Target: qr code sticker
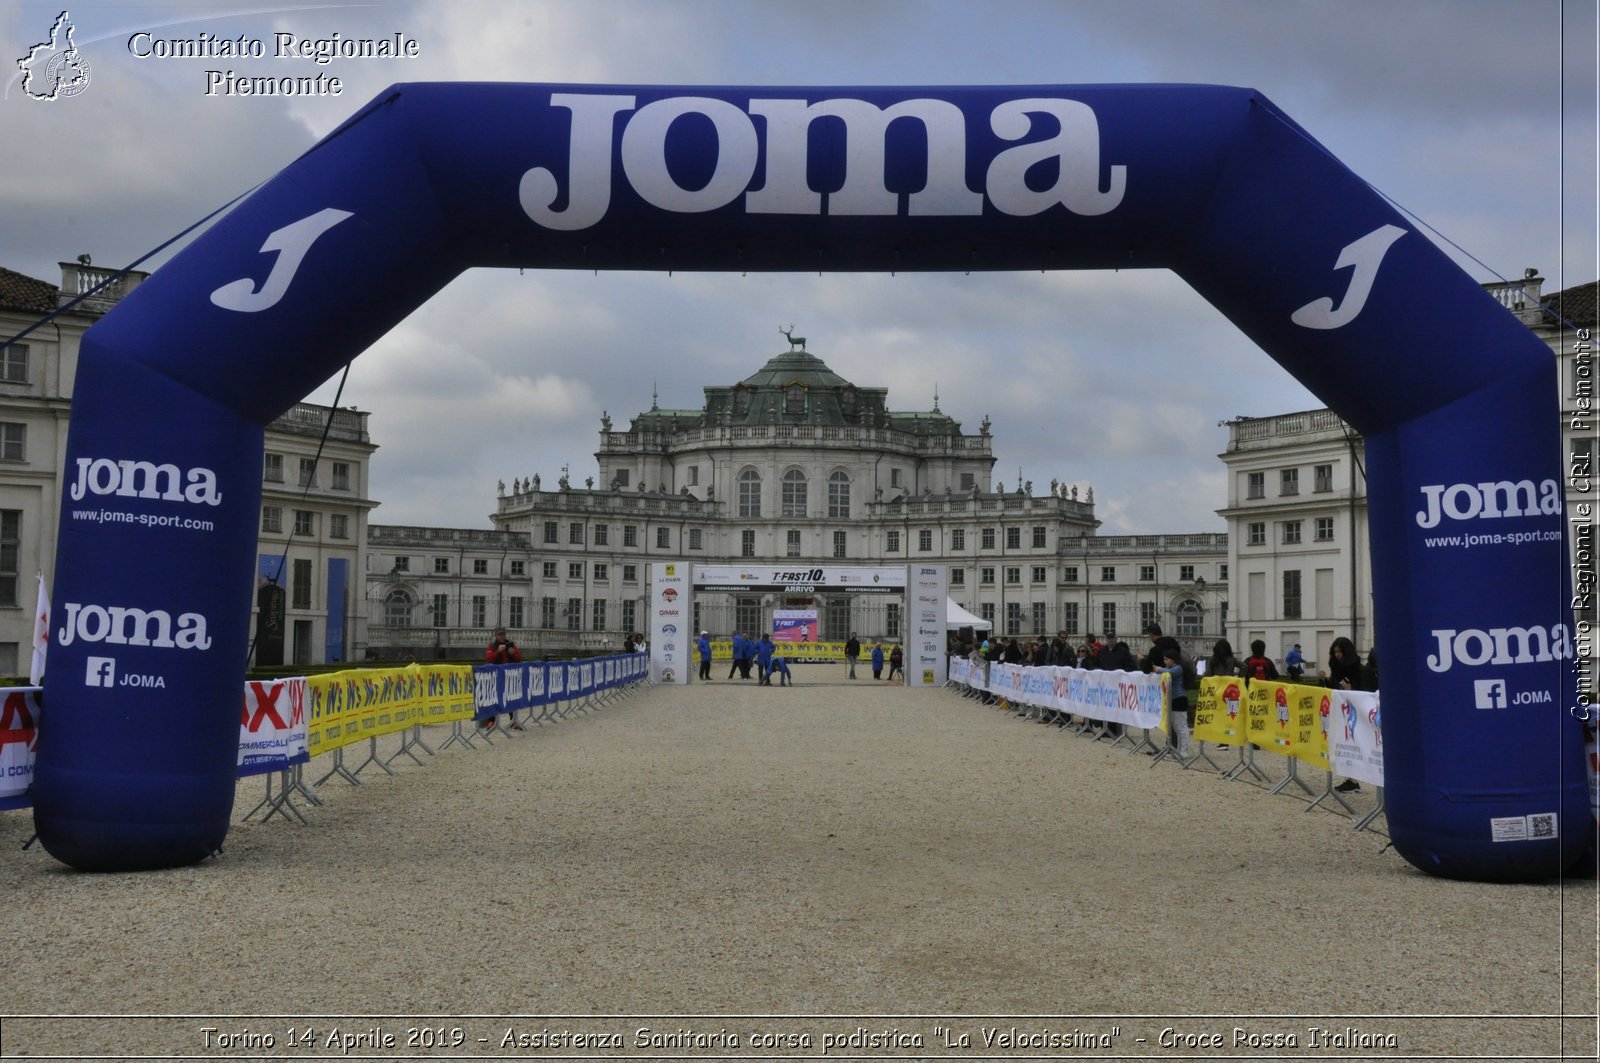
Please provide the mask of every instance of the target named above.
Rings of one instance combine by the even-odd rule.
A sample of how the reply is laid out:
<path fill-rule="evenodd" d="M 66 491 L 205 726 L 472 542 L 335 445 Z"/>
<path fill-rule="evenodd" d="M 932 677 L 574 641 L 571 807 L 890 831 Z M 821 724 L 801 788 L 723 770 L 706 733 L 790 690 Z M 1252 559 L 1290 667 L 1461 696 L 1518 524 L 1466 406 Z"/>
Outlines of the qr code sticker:
<path fill-rule="evenodd" d="M 1557 837 L 1557 813 L 1550 813 L 1528 815 L 1528 822 L 1529 830 L 1528 835 L 1530 839 L 1552 839 Z"/>

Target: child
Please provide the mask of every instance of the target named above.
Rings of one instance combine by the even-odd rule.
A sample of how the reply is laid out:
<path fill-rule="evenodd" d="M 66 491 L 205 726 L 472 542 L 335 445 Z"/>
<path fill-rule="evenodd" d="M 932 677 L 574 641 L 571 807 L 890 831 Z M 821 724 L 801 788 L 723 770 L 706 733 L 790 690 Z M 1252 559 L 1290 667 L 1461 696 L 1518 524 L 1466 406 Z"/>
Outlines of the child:
<path fill-rule="evenodd" d="M 1158 669 L 1169 676 L 1168 729 L 1168 745 L 1182 762 L 1191 758 L 1191 737 L 1188 700 L 1181 651 L 1168 646 L 1163 652 L 1164 665 Z"/>

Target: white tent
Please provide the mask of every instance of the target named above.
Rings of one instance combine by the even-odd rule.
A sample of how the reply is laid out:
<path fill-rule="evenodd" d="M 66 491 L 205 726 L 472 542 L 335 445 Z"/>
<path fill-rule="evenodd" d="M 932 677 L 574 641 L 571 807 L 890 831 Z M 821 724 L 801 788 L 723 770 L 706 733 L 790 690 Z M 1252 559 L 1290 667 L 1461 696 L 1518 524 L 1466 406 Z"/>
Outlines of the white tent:
<path fill-rule="evenodd" d="M 971 627 L 977 629 L 992 629 L 992 623 L 967 611 L 947 596 L 947 630 L 953 630 L 965 627 Z"/>

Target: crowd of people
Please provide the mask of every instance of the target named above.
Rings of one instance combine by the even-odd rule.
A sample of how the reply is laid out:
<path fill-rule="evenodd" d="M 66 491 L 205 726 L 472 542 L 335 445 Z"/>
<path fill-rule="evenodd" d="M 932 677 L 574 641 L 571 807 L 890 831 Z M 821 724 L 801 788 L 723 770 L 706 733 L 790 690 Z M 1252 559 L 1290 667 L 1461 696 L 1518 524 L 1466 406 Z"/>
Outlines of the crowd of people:
<path fill-rule="evenodd" d="M 1188 694 L 1197 688 L 1199 676 L 1239 676 L 1248 682 L 1255 679 L 1305 682 L 1305 657 L 1298 643 L 1285 655 L 1283 672 L 1266 652 L 1265 640 L 1252 639 L 1249 655 L 1241 663 L 1228 639 L 1216 639 L 1210 656 L 1202 662 L 1189 661 L 1176 638 L 1164 634 L 1158 623 L 1147 624 L 1144 633 L 1150 644 L 1144 654 L 1136 656 L 1126 642 L 1109 635 L 1104 640 L 1091 633 L 1081 641 L 1071 640 L 1065 630 L 1052 637 L 1023 638 L 972 633 L 951 634 L 950 654 L 979 662 L 1145 672 L 1166 672 L 1169 677 L 1169 747 L 1183 761 L 1190 759 L 1195 708 Z M 1331 642 L 1327 667 L 1316 672 L 1317 684 L 1344 690 L 1377 691 L 1378 668 L 1375 648 L 1364 662 L 1351 639 L 1341 636 Z M 1349 778 L 1334 788 L 1342 792 L 1359 791 L 1359 784 Z M 1116 737 L 1121 728 L 1108 724 L 1104 737 Z"/>

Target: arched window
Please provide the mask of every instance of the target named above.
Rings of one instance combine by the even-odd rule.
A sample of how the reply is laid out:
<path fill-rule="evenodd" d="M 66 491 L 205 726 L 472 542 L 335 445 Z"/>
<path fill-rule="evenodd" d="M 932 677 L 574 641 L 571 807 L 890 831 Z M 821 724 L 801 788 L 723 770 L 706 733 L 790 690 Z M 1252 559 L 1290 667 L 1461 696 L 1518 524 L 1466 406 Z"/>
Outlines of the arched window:
<path fill-rule="evenodd" d="M 732 397 L 733 401 L 733 414 L 737 417 L 743 417 L 749 410 L 749 392 L 742 387 L 735 387 Z"/>
<path fill-rule="evenodd" d="M 384 601 L 385 622 L 391 627 L 410 627 L 412 623 L 412 610 L 413 604 L 410 594 L 402 589 L 395 589 L 388 594 Z"/>
<path fill-rule="evenodd" d="M 783 474 L 781 486 L 782 490 L 782 515 L 786 517 L 803 517 L 807 515 L 807 483 L 804 473 L 797 469 L 790 469 Z"/>
<path fill-rule="evenodd" d="M 759 474 L 753 469 L 746 469 L 738 476 L 738 515 L 742 517 L 759 517 L 761 513 L 761 482 Z"/>
<path fill-rule="evenodd" d="M 833 518 L 848 518 L 850 514 L 850 480 L 848 474 L 842 471 L 836 471 L 830 475 L 828 483 L 828 517 Z"/>
<path fill-rule="evenodd" d="M 1194 637 L 1203 634 L 1203 613 L 1201 605 L 1193 599 L 1186 599 L 1178 605 L 1176 612 L 1176 636 Z"/>

